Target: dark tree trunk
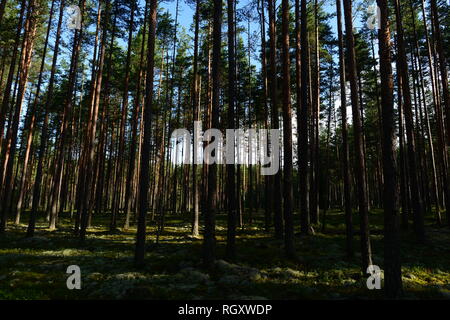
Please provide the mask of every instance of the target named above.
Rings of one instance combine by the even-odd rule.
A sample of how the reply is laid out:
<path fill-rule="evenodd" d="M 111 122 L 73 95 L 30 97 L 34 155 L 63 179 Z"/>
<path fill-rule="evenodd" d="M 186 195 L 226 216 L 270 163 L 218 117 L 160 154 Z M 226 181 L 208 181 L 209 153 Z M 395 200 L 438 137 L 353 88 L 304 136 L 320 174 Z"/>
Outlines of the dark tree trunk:
<path fill-rule="evenodd" d="M 300 134 L 299 142 L 300 146 L 299 151 L 299 158 L 300 202 L 300 208 L 301 230 L 301 234 L 309 234 L 310 230 L 309 201 L 309 189 L 308 168 L 309 156 L 308 137 L 309 133 L 308 130 L 310 102 L 309 96 L 310 90 L 309 53 L 307 48 L 309 47 L 308 32 L 308 25 L 307 4 L 307 0 L 301 0 L 301 84 L 301 109 L 299 122 Z"/>
<path fill-rule="evenodd" d="M 40 8 L 34 1 L 30 1 L 29 5 L 25 27 L 22 49 L 22 56 L 20 62 L 18 71 L 17 92 L 13 116 L 10 128 L 8 130 L 6 141 L 6 146 L 4 151 L 3 166 L 1 169 L 4 174 L 4 178 L 2 200 L 2 210 L 0 226 L 0 233 L 4 233 L 6 226 L 13 194 L 13 175 L 14 161 L 16 154 L 16 148 L 20 117 L 25 96 L 28 77 L 30 69 L 37 25 L 37 20 Z"/>
<path fill-rule="evenodd" d="M 221 50 L 222 7 L 222 0 L 214 0 L 213 27 L 213 47 L 212 70 L 212 101 L 211 124 L 211 128 L 219 128 L 220 96 L 220 72 Z M 215 219 L 217 208 L 217 164 L 214 162 L 208 166 L 208 190 L 205 217 L 204 251 L 204 265 L 211 268 L 214 261 L 216 241 L 215 236 Z"/>
<path fill-rule="evenodd" d="M 199 89 L 200 79 L 199 81 L 198 66 L 199 36 L 200 10 L 201 3 L 200 0 L 196 0 L 195 23 L 194 47 L 193 68 L 193 89 L 192 100 L 193 122 L 200 121 L 199 98 L 200 98 Z M 199 191 L 197 177 L 197 146 L 195 144 L 193 154 L 192 181 L 192 197 L 193 205 L 192 236 L 197 238 L 199 235 L 199 218 L 200 214 L 199 205 Z M 194 123 L 193 125 L 193 131 L 194 129 Z"/>
<path fill-rule="evenodd" d="M 122 179 L 124 171 L 124 166 L 125 158 L 124 154 L 125 144 L 125 130 L 127 118 L 129 100 L 128 102 L 129 90 L 130 70 L 133 33 L 135 12 L 137 4 L 135 0 L 132 0 L 130 6 L 130 17 L 128 33 L 128 37 L 127 52 L 125 70 L 124 85 L 122 103 L 122 111 L 120 124 L 119 147 L 119 151 L 116 160 L 116 175 L 115 194 L 121 194 L 123 189 Z M 113 206 L 113 215 L 119 213 L 120 209 L 120 197 L 117 197 L 116 202 Z M 113 231 L 116 227 L 116 221 L 114 220 L 110 227 Z"/>
<path fill-rule="evenodd" d="M 382 140 L 384 184 L 383 197 L 384 201 L 383 205 L 384 211 L 384 263 L 385 285 L 385 293 L 388 298 L 399 298 L 402 294 L 402 283 L 400 257 L 399 205 L 399 194 L 397 176 L 397 169 L 395 157 L 395 124 L 394 115 L 393 82 L 391 62 L 391 54 L 389 16 L 387 0 L 379 0 L 377 1 L 381 14 L 380 20 L 381 28 L 378 33 L 379 38 L 380 73 L 381 77 L 381 97 L 382 117 L 383 135 Z"/>
<path fill-rule="evenodd" d="M 146 38 L 146 32 L 144 32 L 142 38 L 139 67 L 139 72 L 137 82 L 137 92 L 135 97 L 132 122 L 130 149 L 130 157 L 128 167 L 125 195 L 125 205 L 124 209 L 125 219 L 124 229 L 128 229 L 130 224 L 130 220 L 133 198 L 133 191 L 136 161 L 137 134 L 141 105 L 142 85 L 142 81 L 144 70 L 144 61 Z M 146 31 L 148 19 L 148 1 L 146 1 L 145 7 L 143 31 L 144 29 Z"/>
<path fill-rule="evenodd" d="M 358 95 L 356 68 L 355 48 L 353 32 L 352 9 L 352 0 L 344 0 L 344 13 L 345 21 L 348 58 L 349 64 L 348 69 L 351 94 L 354 133 L 355 147 L 355 169 L 360 220 L 361 260 L 362 258 L 362 271 L 365 275 L 368 266 L 373 264 L 372 263 L 370 237 L 369 233 L 368 206 L 366 183 L 366 169 L 363 146 L 363 137 L 361 117 Z"/>
<path fill-rule="evenodd" d="M 351 191 L 350 181 L 349 158 L 348 130 L 347 125 L 347 108 L 346 89 L 345 85 L 346 81 L 345 76 L 345 65 L 344 48 L 342 27 L 341 4 L 341 0 L 336 0 L 337 22 L 338 35 L 339 55 L 340 90 L 340 100 L 342 140 L 342 163 L 344 191 L 345 220 L 346 224 L 346 247 L 347 255 L 350 259 L 354 255 L 353 244 L 353 229 L 352 214 Z"/>
<path fill-rule="evenodd" d="M 448 76 L 447 67 L 446 56 L 444 52 L 442 35 L 441 34 L 439 18 L 437 8 L 436 0 L 430 0 L 431 7 L 433 28 L 436 44 L 438 56 L 439 64 L 439 69 L 441 77 L 444 107 L 446 122 L 446 145 L 450 145 L 450 99 L 448 87 Z M 449 178 L 448 167 L 443 171 L 444 179 L 444 192 L 446 203 L 446 211 L 447 225 L 450 226 L 450 204 L 448 203 L 450 200 L 450 192 L 448 182 Z M 447 156 L 447 153 L 444 155 Z"/>
<path fill-rule="evenodd" d="M 139 267 L 144 266 L 145 250 L 146 226 L 146 218 L 148 207 L 148 192 L 150 172 L 150 163 L 149 165 L 151 146 L 151 136 L 153 97 L 154 63 L 156 26 L 157 0 L 150 0 L 150 13 L 148 46 L 147 59 L 147 69 L 146 96 L 144 110 L 144 116 L 142 125 L 143 131 L 143 140 L 141 154 L 140 174 L 139 183 L 139 205 L 138 226 L 135 251 L 135 264 Z"/>
<path fill-rule="evenodd" d="M 294 238 L 293 205 L 293 191 L 292 182 L 293 170 L 292 137 L 292 112 L 291 101 L 290 78 L 290 65 L 289 42 L 289 0 L 282 0 L 282 47 L 283 57 L 282 61 L 283 69 L 283 120 L 284 142 L 284 182 L 283 186 L 284 200 L 285 239 L 285 248 L 287 256 L 291 258 L 295 257 Z"/>
<path fill-rule="evenodd" d="M 271 125 L 272 129 L 279 129 L 279 119 L 278 102 L 277 91 L 276 60 L 276 34 L 275 11 L 275 5 L 274 0 L 267 0 L 268 2 L 270 45 L 270 66 L 269 70 L 270 86 L 270 95 L 272 107 L 272 121 Z M 273 196 L 274 224 L 275 236 L 278 240 L 283 238 L 283 227 L 281 189 L 281 175 L 279 171 L 273 176 L 274 182 L 273 190 L 274 192 Z"/>
<path fill-rule="evenodd" d="M 423 210 L 422 194 L 421 193 L 418 176 L 419 172 L 417 167 L 416 140 L 414 129 L 413 117 L 411 101 L 411 96 L 409 82 L 408 68 L 405 50 L 402 21 L 401 10 L 398 0 L 394 0 L 397 29 L 397 40 L 399 75 L 402 79 L 402 89 L 403 104 L 405 116 L 406 131 L 408 143 L 407 144 L 409 165 L 409 169 L 411 185 L 411 198 L 413 205 L 414 229 L 419 241 L 423 241 L 425 236 Z"/>
<path fill-rule="evenodd" d="M 229 67 L 228 78 L 228 108 L 227 129 L 235 129 L 235 98 L 236 92 L 235 88 L 236 84 L 236 72 L 235 49 L 235 24 L 234 1 L 228 0 L 227 2 L 228 18 L 228 63 Z M 229 259 L 234 260 L 236 255 L 236 246 L 235 242 L 236 234 L 236 224 L 237 220 L 235 203 L 236 205 L 235 164 L 227 164 L 227 199 L 228 217 L 227 240 L 226 255 Z M 235 151 L 234 140 L 226 142 L 232 144 Z"/>
<path fill-rule="evenodd" d="M 55 42 L 53 53 L 53 57 L 51 70 L 44 109 L 44 121 L 41 134 L 38 156 L 38 162 L 36 170 L 36 175 L 34 180 L 33 197 L 32 206 L 30 214 L 30 218 L 27 230 L 27 237 L 33 237 L 35 229 L 36 219 L 41 193 L 41 187 L 43 174 L 44 158 L 46 151 L 47 145 L 49 114 L 49 108 L 52 103 L 56 70 L 57 63 L 59 52 L 59 48 L 61 36 L 61 29 L 62 25 L 65 1 L 63 0 L 60 4 L 59 16 Z"/>
<path fill-rule="evenodd" d="M 25 186 L 27 174 L 28 164 L 30 156 L 32 145 L 34 130 L 36 122 L 36 117 L 37 105 L 39 100 L 41 88 L 43 80 L 43 73 L 45 65 L 45 61 L 53 16 L 53 12 L 55 4 L 55 0 L 53 0 L 51 4 L 47 30 L 39 73 L 35 96 L 34 100 L 31 107 L 28 112 L 28 123 L 27 128 L 28 132 L 26 142 L 26 148 L 23 163 L 22 177 L 20 183 L 19 197 L 17 202 L 16 209 L 16 215 L 15 224 L 19 225 L 21 215 L 25 191 Z"/>

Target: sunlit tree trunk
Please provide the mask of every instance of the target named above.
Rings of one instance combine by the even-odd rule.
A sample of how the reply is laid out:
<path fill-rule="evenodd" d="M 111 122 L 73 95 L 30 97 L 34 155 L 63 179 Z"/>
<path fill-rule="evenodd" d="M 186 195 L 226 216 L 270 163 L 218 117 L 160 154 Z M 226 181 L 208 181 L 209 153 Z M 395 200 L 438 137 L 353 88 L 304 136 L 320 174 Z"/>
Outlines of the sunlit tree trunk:
<path fill-rule="evenodd" d="M 18 70 L 17 93 L 12 121 L 6 137 L 3 164 L 2 172 L 4 172 L 4 178 L 2 200 L 2 210 L 0 226 L 0 234 L 5 231 L 13 193 L 13 171 L 19 125 L 20 117 L 25 96 L 28 77 L 30 69 L 33 50 L 35 41 L 35 37 L 40 6 L 34 0 L 29 3 L 22 48 L 22 54 Z"/>
<path fill-rule="evenodd" d="M 41 192 L 41 187 L 43 176 L 44 159 L 48 143 L 47 139 L 48 135 L 49 112 L 49 108 L 52 102 L 53 98 L 54 87 L 57 63 L 58 59 L 61 36 L 62 20 L 63 22 L 64 5 L 65 1 L 63 0 L 60 4 L 59 16 L 55 42 L 53 52 L 53 57 L 51 71 L 49 79 L 49 83 L 47 88 L 44 112 L 44 120 L 40 140 L 38 156 L 38 162 L 36 170 L 36 174 L 34 179 L 33 196 L 32 204 L 27 232 L 27 237 L 33 237 L 35 229 L 36 219 L 41 194 L 45 195 L 46 194 Z"/>
<path fill-rule="evenodd" d="M 20 183 L 19 196 L 18 201 L 16 207 L 16 211 L 15 224 L 19 224 L 21 215 L 25 191 L 25 186 L 27 174 L 28 164 L 30 156 L 32 145 L 34 130 L 36 122 L 36 115 L 37 105 L 39 100 L 41 88 L 43 80 L 43 73 L 45 65 L 45 61 L 53 16 L 54 12 L 55 0 L 53 0 L 51 4 L 47 31 L 44 46 L 41 63 L 39 71 L 38 82 L 36 86 L 35 98 L 31 106 L 28 111 L 28 123 L 26 124 L 28 132 L 26 142 L 26 148 L 23 163 L 22 177 Z"/>

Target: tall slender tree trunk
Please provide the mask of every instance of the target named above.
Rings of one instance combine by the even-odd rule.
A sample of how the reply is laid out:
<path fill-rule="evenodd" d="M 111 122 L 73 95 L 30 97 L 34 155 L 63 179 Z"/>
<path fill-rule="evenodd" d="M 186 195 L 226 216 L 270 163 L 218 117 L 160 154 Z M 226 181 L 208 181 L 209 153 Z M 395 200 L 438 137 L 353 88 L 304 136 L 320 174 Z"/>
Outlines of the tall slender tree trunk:
<path fill-rule="evenodd" d="M 17 61 L 20 42 L 23 23 L 25 16 L 25 11 L 27 7 L 26 0 L 22 0 L 20 6 L 20 10 L 16 33 L 11 57 L 9 70 L 7 79 L 2 97 L 3 98 L 0 111 L 0 151 L 2 151 L 2 161 L 3 159 L 3 154 L 4 150 L 3 141 L 3 136 L 4 134 L 6 114 L 8 113 L 11 102 L 11 92 L 16 66 Z M 1 178 L 0 181 L 3 181 L 3 169 L 0 173 Z"/>
<path fill-rule="evenodd" d="M 437 130 L 437 141 L 438 149 L 437 153 L 438 157 L 438 162 L 440 166 L 440 174 L 442 178 L 442 187 L 444 196 L 442 198 L 445 200 L 446 208 L 450 202 L 450 191 L 448 183 L 449 178 L 448 175 L 448 160 L 447 145 L 445 141 L 445 133 L 442 109 L 439 92 L 439 87 L 435 69 L 435 63 L 432 61 L 436 62 L 435 52 L 432 52 L 432 47 L 429 35 L 427 21 L 426 17 L 424 0 L 420 1 L 423 25 L 425 35 L 429 75 L 431 83 L 432 92 L 435 116 L 436 116 Z"/>
<path fill-rule="evenodd" d="M 66 95 L 64 105 L 64 110 L 62 114 L 62 122 L 60 128 L 60 135 L 59 148 L 54 170 L 52 193 L 52 198 L 50 212 L 50 223 L 49 225 L 50 229 L 55 229 L 56 225 L 58 208 L 57 208 L 60 195 L 61 184 L 67 140 L 69 135 L 68 130 L 69 119 L 72 111 L 73 97 L 76 84 L 76 78 L 78 67 L 80 53 L 82 44 L 83 32 L 83 19 L 82 17 L 81 30 L 76 30 L 73 39 L 72 55 L 68 79 L 68 87 L 66 91 Z M 80 9 L 83 18 L 85 7 L 85 0 L 80 0 Z"/>
<path fill-rule="evenodd" d="M 128 229 L 130 224 L 131 213 L 133 198 L 133 182 L 135 174 L 136 160 L 137 134 L 140 112 L 141 107 L 142 81 L 144 74 L 144 60 L 146 40 L 146 31 L 148 19 L 148 1 L 146 0 L 145 6 L 143 31 L 142 39 L 140 57 L 138 78 L 137 81 L 137 91 L 134 102 L 134 106 L 132 119 L 132 123 L 130 149 L 130 157 L 128 167 L 125 194 L 125 205 L 124 209 L 125 219 L 124 229 Z"/>
<path fill-rule="evenodd" d="M 290 78 L 290 65 L 289 42 L 289 0 L 282 0 L 282 48 L 283 84 L 283 120 L 284 142 L 284 182 L 283 186 L 284 200 L 285 239 L 285 248 L 287 256 L 291 258 L 295 257 L 294 240 L 293 206 L 293 189 L 292 185 L 293 165 L 292 142 L 292 114 L 291 101 Z"/>
<path fill-rule="evenodd" d="M 312 101 L 311 119 L 310 123 L 311 131 L 310 143 L 311 147 L 311 165 L 310 178 L 311 182 L 310 203 L 310 217 L 313 224 L 319 224 L 319 151 L 320 147 L 319 143 L 319 128 L 320 106 L 320 52 L 319 43 L 318 12 L 318 1 L 314 0 L 314 69 L 312 75 L 313 83 L 311 83 Z"/>
<path fill-rule="evenodd" d="M 384 257 L 385 293 L 388 298 L 399 298 L 402 294 L 402 283 L 400 257 L 399 204 L 399 194 L 397 176 L 397 169 L 395 157 L 395 125 L 394 114 L 393 83 L 391 59 L 389 16 L 387 0 L 376 0 L 381 11 L 379 37 L 380 74 L 381 76 L 381 100 L 383 132 L 382 147 L 383 153 L 384 193 L 384 201 L 383 205 L 384 211 Z"/>
<path fill-rule="evenodd" d="M 444 52 L 443 43 L 441 32 L 436 0 L 430 0 L 433 27 L 437 50 L 438 55 L 440 76 L 442 84 L 443 99 L 446 118 L 446 145 L 450 145 L 450 102 L 447 67 L 446 56 Z M 450 197 L 450 193 L 448 183 L 449 177 L 448 168 L 443 172 L 444 178 L 444 192 L 446 203 L 446 211 L 447 225 L 450 226 L 450 203 L 449 205 Z M 447 158 L 447 153 L 445 155 Z"/>
<path fill-rule="evenodd" d="M 263 81 L 264 103 L 264 128 L 269 130 L 269 122 L 268 83 L 267 65 L 266 42 L 265 10 L 264 0 L 258 0 L 258 8 L 260 19 L 261 41 L 261 55 L 262 71 Z M 265 176 L 264 179 L 264 200 L 264 217 L 265 231 L 269 231 L 271 224 L 272 202 L 272 194 L 271 187 L 272 181 L 271 176 Z"/>
<path fill-rule="evenodd" d="M 269 70 L 270 86 L 270 94 L 272 109 L 272 121 L 271 125 L 272 129 L 279 129 L 279 122 L 278 99 L 277 95 L 276 56 L 276 33 L 275 10 L 275 4 L 274 0 L 267 0 L 268 4 L 269 19 L 270 49 L 270 66 Z M 283 227 L 281 190 L 281 173 L 277 172 L 274 176 L 273 197 L 274 223 L 275 237 L 279 239 L 283 238 Z"/>
<path fill-rule="evenodd" d="M 220 83 L 221 41 L 222 15 L 222 0 L 214 0 L 213 27 L 213 48 L 212 71 L 212 103 L 211 124 L 211 128 L 219 128 L 220 96 Z M 215 247 L 216 243 L 215 234 L 215 219 L 217 208 L 217 164 L 215 163 L 208 165 L 208 190 L 205 217 L 205 230 L 203 247 L 204 251 L 204 263 L 206 267 L 211 267 L 213 263 L 215 255 Z M 215 153 L 211 156 L 217 156 Z"/>
<path fill-rule="evenodd" d="M 145 249 L 146 227 L 146 218 L 148 207 L 148 193 L 150 170 L 149 165 L 151 145 L 151 130 L 152 122 L 154 68 L 155 58 L 154 60 L 156 28 L 157 6 L 157 0 L 150 0 L 150 10 L 149 33 L 147 63 L 146 100 L 145 98 L 144 115 L 144 120 L 142 124 L 143 132 L 143 141 L 141 155 L 139 186 L 139 205 L 138 226 L 135 253 L 135 264 L 139 267 L 144 266 Z"/>
<path fill-rule="evenodd" d="M 49 108 L 53 100 L 53 96 L 56 70 L 59 52 L 59 48 L 61 36 L 61 32 L 63 17 L 65 0 L 62 0 L 60 4 L 59 16 L 54 47 L 52 64 L 46 96 L 44 111 L 44 120 L 40 140 L 38 156 L 38 162 L 36 170 L 36 175 L 34 181 L 33 194 L 33 198 L 28 227 L 26 237 L 33 237 L 34 235 L 37 213 L 39 205 L 39 201 L 41 196 L 41 187 L 43 176 L 44 159 L 47 147 L 48 139 Z"/>
<path fill-rule="evenodd" d="M 351 95 L 355 148 L 355 169 L 360 220 L 360 235 L 361 249 L 362 271 L 365 275 L 368 265 L 372 265 L 371 248 L 369 230 L 367 193 L 366 186 L 366 169 L 363 146 L 363 137 L 361 117 L 358 95 L 356 68 L 355 48 L 353 32 L 352 9 L 352 0 L 344 0 L 344 12 L 346 32 L 347 51 L 349 64 L 348 69 Z"/>
<path fill-rule="evenodd" d="M 199 85 L 200 81 L 198 71 L 198 62 L 199 40 L 200 8 L 201 4 L 200 0 L 196 0 L 196 8 L 194 20 L 195 20 L 194 50 L 193 65 L 193 89 L 192 100 L 193 122 L 200 121 L 199 99 L 200 99 L 199 89 Z M 192 229 L 192 237 L 199 237 L 199 218 L 200 214 L 199 205 L 199 190 L 197 178 L 197 158 L 198 156 L 197 151 L 198 145 L 194 145 L 193 156 L 192 179 L 192 196 L 193 206 Z M 193 125 L 193 132 L 195 129 L 194 123 Z"/>
<path fill-rule="evenodd" d="M 25 191 L 25 186 L 27 174 L 28 164 L 30 157 L 31 150 L 35 125 L 36 121 L 36 117 L 37 105 L 39 100 L 42 82 L 43 82 L 43 73 L 45 65 L 45 60 L 46 56 L 53 17 L 54 12 L 55 0 L 53 0 L 51 4 L 47 31 L 44 46 L 41 63 L 39 71 L 38 82 L 36 87 L 36 91 L 34 101 L 29 109 L 28 114 L 29 114 L 28 119 L 29 119 L 27 127 L 28 133 L 27 132 L 26 146 L 23 164 L 22 177 L 20 183 L 20 188 L 18 201 L 16 207 L 16 213 L 15 224 L 19 224 L 21 215 L 23 202 Z"/>
<path fill-rule="evenodd" d="M 232 0 L 227 0 L 228 20 L 228 63 L 229 67 L 228 78 L 228 108 L 227 129 L 235 129 L 235 98 L 236 94 L 235 90 L 236 82 L 235 39 L 234 4 Z M 228 217 L 227 240 L 226 254 L 229 259 L 234 260 L 236 255 L 236 244 L 235 246 L 237 214 L 236 213 L 236 201 L 235 164 L 227 164 L 227 199 Z M 232 144 L 233 151 L 232 153 L 234 158 L 235 143 L 233 135 L 233 141 L 227 141 L 227 145 Z"/>
<path fill-rule="evenodd" d="M 409 207 L 410 199 L 409 185 L 408 183 L 409 179 L 407 179 L 408 173 L 408 169 L 405 154 L 405 144 L 404 123 L 404 119 L 403 104 L 401 96 L 401 89 L 399 89 L 398 94 L 398 100 L 399 126 L 399 150 L 400 172 L 400 188 L 402 212 L 401 219 L 401 226 L 403 230 L 408 230 L 408 221 L 410 213 L 410 205 Z M 397 83 L 398 88 L 401 88 L 401 82 L 402 80 L 400 76 L 397 76 Z"/>
<path fill-rule="evenodd" d="M 405 115 L 406 132 L 408 141 L 407 146 L 408 151 L 409 169 L 411 185 L 411 197 L 413 205 L 414 228 L 419 241 L 423 241 L 425 236 L 423 210 L 422 196 L 419 184 L 416 149 L 416 139 L 414 131 L 414 127 L 409 82 L 408 68 L 405 50 L 402 20 L 400 4 L 398 0 L 394 1 L 397 29 L 398 65 L 400 69 L 398 72 L 402 79 L 402 89 L 403 104 Z"/>
<path fill-rule="evenodd" d="M 341 4 L 341 0 L 336 0 L 337 22 L 338 35 L 339 57 L 340 88 L 340 100 L 342 140 L 342 163 L 344 191 L 345 220 L 346 224 L 346 251 L 349 258 L 353 257 L 354 253 L 353 244 L 353 229 L 352 214 L 351 191 L 350 181 L 349 158 L 348 128 L 347 125 L 347 107 L 346 90 L 345 67 L 344 47 L 342 27 Z"/>
<path fill-rule="evenodd" d="M 24 34 L 22 53 L 22 55 L 18 70 L 19 74 L 17 94 L 15 104 L 15 108 L 12 120 L 11 126 L 8 130 L 5 150 L 5 155 L 3 161 L 4 178 L 2 201 L 0 228 L 0 234 L 5 231 L 13 193 L 13 171 L 19 125 L 20 117 L 25 96 L 28 77 L 31 64 L 31 60 L 34 46 L 37 23 L 40 7 L 32 0 L 29 4 Z"/>
<path fill-rule="evenodd" d="M 308 142 L 309 134 L 308 126 L 309 122 L 310 96 L 310 85 L 309 54 L 308 50 L 309 46 L 308 33 L 308 25 L 307 0 L 301 0 L 301 85 L 301 109 L 299 122 L 300 134 L 299 142 L 300 146 L 299 151 L 300 162 L 299 169 L 300 191 L 300 209 L 301 231 L 302 234 L 309 234 L 310 230 L 309 199 L 309 191 L 310 193 L 308 174 L 309 152 Z"/>
<path fill-rule="evenodd" d="M 91 105 L 88 125 L 87 127 L 83 150 L 82 154 L 84 159 L 82 174 L 82 178 L 79 189 L 80 195 L 79 197 L 80 201 L 79 205 L 80 217 L 80 240 L 84 242 L 88 223 L 88 212 L 92 197 L 91 191 L 95 182 L 92 175 L 92 172 L 94 168 L 95 154 L 96 147 L 95 142 L 97 128 L 97 124 L 103 79 L 103 75 L 106 47 L 106 42 L 108 30 L 108 22 L 110 10 L 109 0 L 106 4 L 106 8 L 102 33 L 100 55 L 98 69 L 95 82 L 96 82 L 95 89 L 91 94 Z M 110 39 L 114 38 L 113 31 Z"/>
<path fill-rule="evenodd" d="M 129 88 L 131 56 L 133 35 L 134 23 L 135 12 L 137 4 L 135 0 L 132 0 L 130 6 L 130 17 L 128 35 L 127 53 L 126 60 L 124 83 L 123 95 L 122 102 L 122 110 L 120 126 L 119 145 L 119 151 L 116 159 L 116 176 L 118 181 L 115 185 L 115 194 L 121 194 L 122 189 L 122 179 L 124 171 L 124 165 L 125 159 L 124 155 L 125 143 L 125 130 L 127 118 L 128 110 L 129 98 L 128 100 L 129 92 Z M 120 207 L 120 197 L 116 197 L 116 202 L 113 206 L 113 211 L 118 214 Z M 116 227 L 116 220 L 114 220 L 110 227 L 113 231 Z"/>

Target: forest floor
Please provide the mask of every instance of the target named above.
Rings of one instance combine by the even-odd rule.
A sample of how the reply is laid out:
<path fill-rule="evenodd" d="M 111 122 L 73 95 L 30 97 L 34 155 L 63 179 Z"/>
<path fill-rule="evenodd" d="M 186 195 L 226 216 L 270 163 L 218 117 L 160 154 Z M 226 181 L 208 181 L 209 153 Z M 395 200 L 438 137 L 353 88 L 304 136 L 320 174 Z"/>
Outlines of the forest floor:
<path fill-rule="evenodd" d="M 167 217 L 165 230 L 156 245 L 155 225 L 148 226 L 146 265 L 144 269 L 138 270 L 133 265 L 135 229 L 108 232 L 108 216 L 96 217 L 83 246 L 72 233 L 72 223 L 69 217 L 63 217 L 60 222 L 60 228 L 55 231 L 48 230 L 44 218 L 39 221 L 36 236 L 30 239 L 25 239 L 26 224 L 8 228 L 7 233 L 0 238 L 0 299 L 334 299 L 374 299 L 383 298 L 383 290 L 367 290 L 366 277 L 361 275 L 358 236 L 354 236 L 355 259 L 345 259 L 345 231 L 343 212 L 332 211 L 327 214 L 327 230 L 305 237 L 296 233 L 297 261 L 285 260 L 282 241 L 273 239 L 272 234 L 263 231 L 262 216 L 258 216 L 251 226 L 247 225 L 238 231 L 236 263 L 230 263 L 220 259 L 224 257 L 226 233 L 226 214 L 217 215 L 217 262 L 214 271 L 208 272 L 201 268 L 202 239 L 191 239 L 189 217 Z M 406 299 L 450 299 L 450 232 L 448 228 L 435 226 L 431 217 L 427 222 L 427 242 L 423 245 L 416 244 L 410 231 L 402 233 L 402 268 Z M 372 248 L 374 264 L 383 266 L 382 211 L 374 210 L 370 215 Z M 68 290 L 66 286 L 68 265 L 77 265 L 81 267 L 82 290 Z M 357 230 L 358 220 L 355 214 L 354 223 Z M 25 214 L 23 221 L 29 219 Z"/>

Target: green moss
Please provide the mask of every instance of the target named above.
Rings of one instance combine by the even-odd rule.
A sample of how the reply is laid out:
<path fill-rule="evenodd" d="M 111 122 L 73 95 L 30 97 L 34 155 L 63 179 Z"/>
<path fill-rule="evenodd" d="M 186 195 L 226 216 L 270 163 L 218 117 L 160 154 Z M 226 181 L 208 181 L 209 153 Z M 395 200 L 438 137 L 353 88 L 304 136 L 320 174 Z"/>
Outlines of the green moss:
<path fill-rule="evenodd" d="M 315 235 L 307 237 L 297 236 L 295 241 L 298 260 L 286 260 L 283 249 L 283 241 L 273 239 L 272 235 L 263 231 L 263 212 L 254 215 L 254 224 L 238 230 L 236 262 L 225 268 L 208 271 L 202 269 L 201 260 L 202 240 L 190 238 L 190 216 L 167 217 L 165 229 L 156 244 L 156 227 L 151 222 L 148 227 L 146 266 L 143 270 L 135 270 L 133 263 L 135 228 L 110 232 L 108 228 L 109 219 L 107 215 L 96 216 L 84 245 L 71 232 L 72 221 L 68 218 L 61 219 L 59 230 L 49 231 L 43 218 L 39 221 L 36 237 L 32 239 L 24 239 L 26 225 L 10 227 L 5 235 L 0 238 L 0 299 L 199 299 L 203 298 L 216 299 L 255 297 L 274 299 L 342 299 L 347 298 L 370 299 L 383 298 L 382 291 L 369 291 L 360 270 L 358 255 L 350 260 L 345 258 L 345 230 L 343 213 L 335 210 L 327 213 L 327 223 L 324 233 L 317 225 Z M 448 299 L 450 287 L 450 260 L 449 253 L 450 234 L 446 229 L 433 227 L 431 217 L 427 224 L 428 242 L 424 245 L 418 245 L 410 233 L 402 234 L 402 254 L 403 276 L 406 298 L 413 299 Z M 374 261 L 382 267 L 383 260 L 382 211 L 374 210 L 370 215 Z M 82 291 L 66 289 L 67 267 L 73 264 L 80 265 L 82 274 Z M 221 259 L 225 256 L 226 226 L 226 214 L 218 214 L 217 219 L 217 257 Z M 354 249 L 359 250 L 358 236 L 354 237 Z M 355 216 L 355 229 L 358 225 L 358 217 Z"/>

